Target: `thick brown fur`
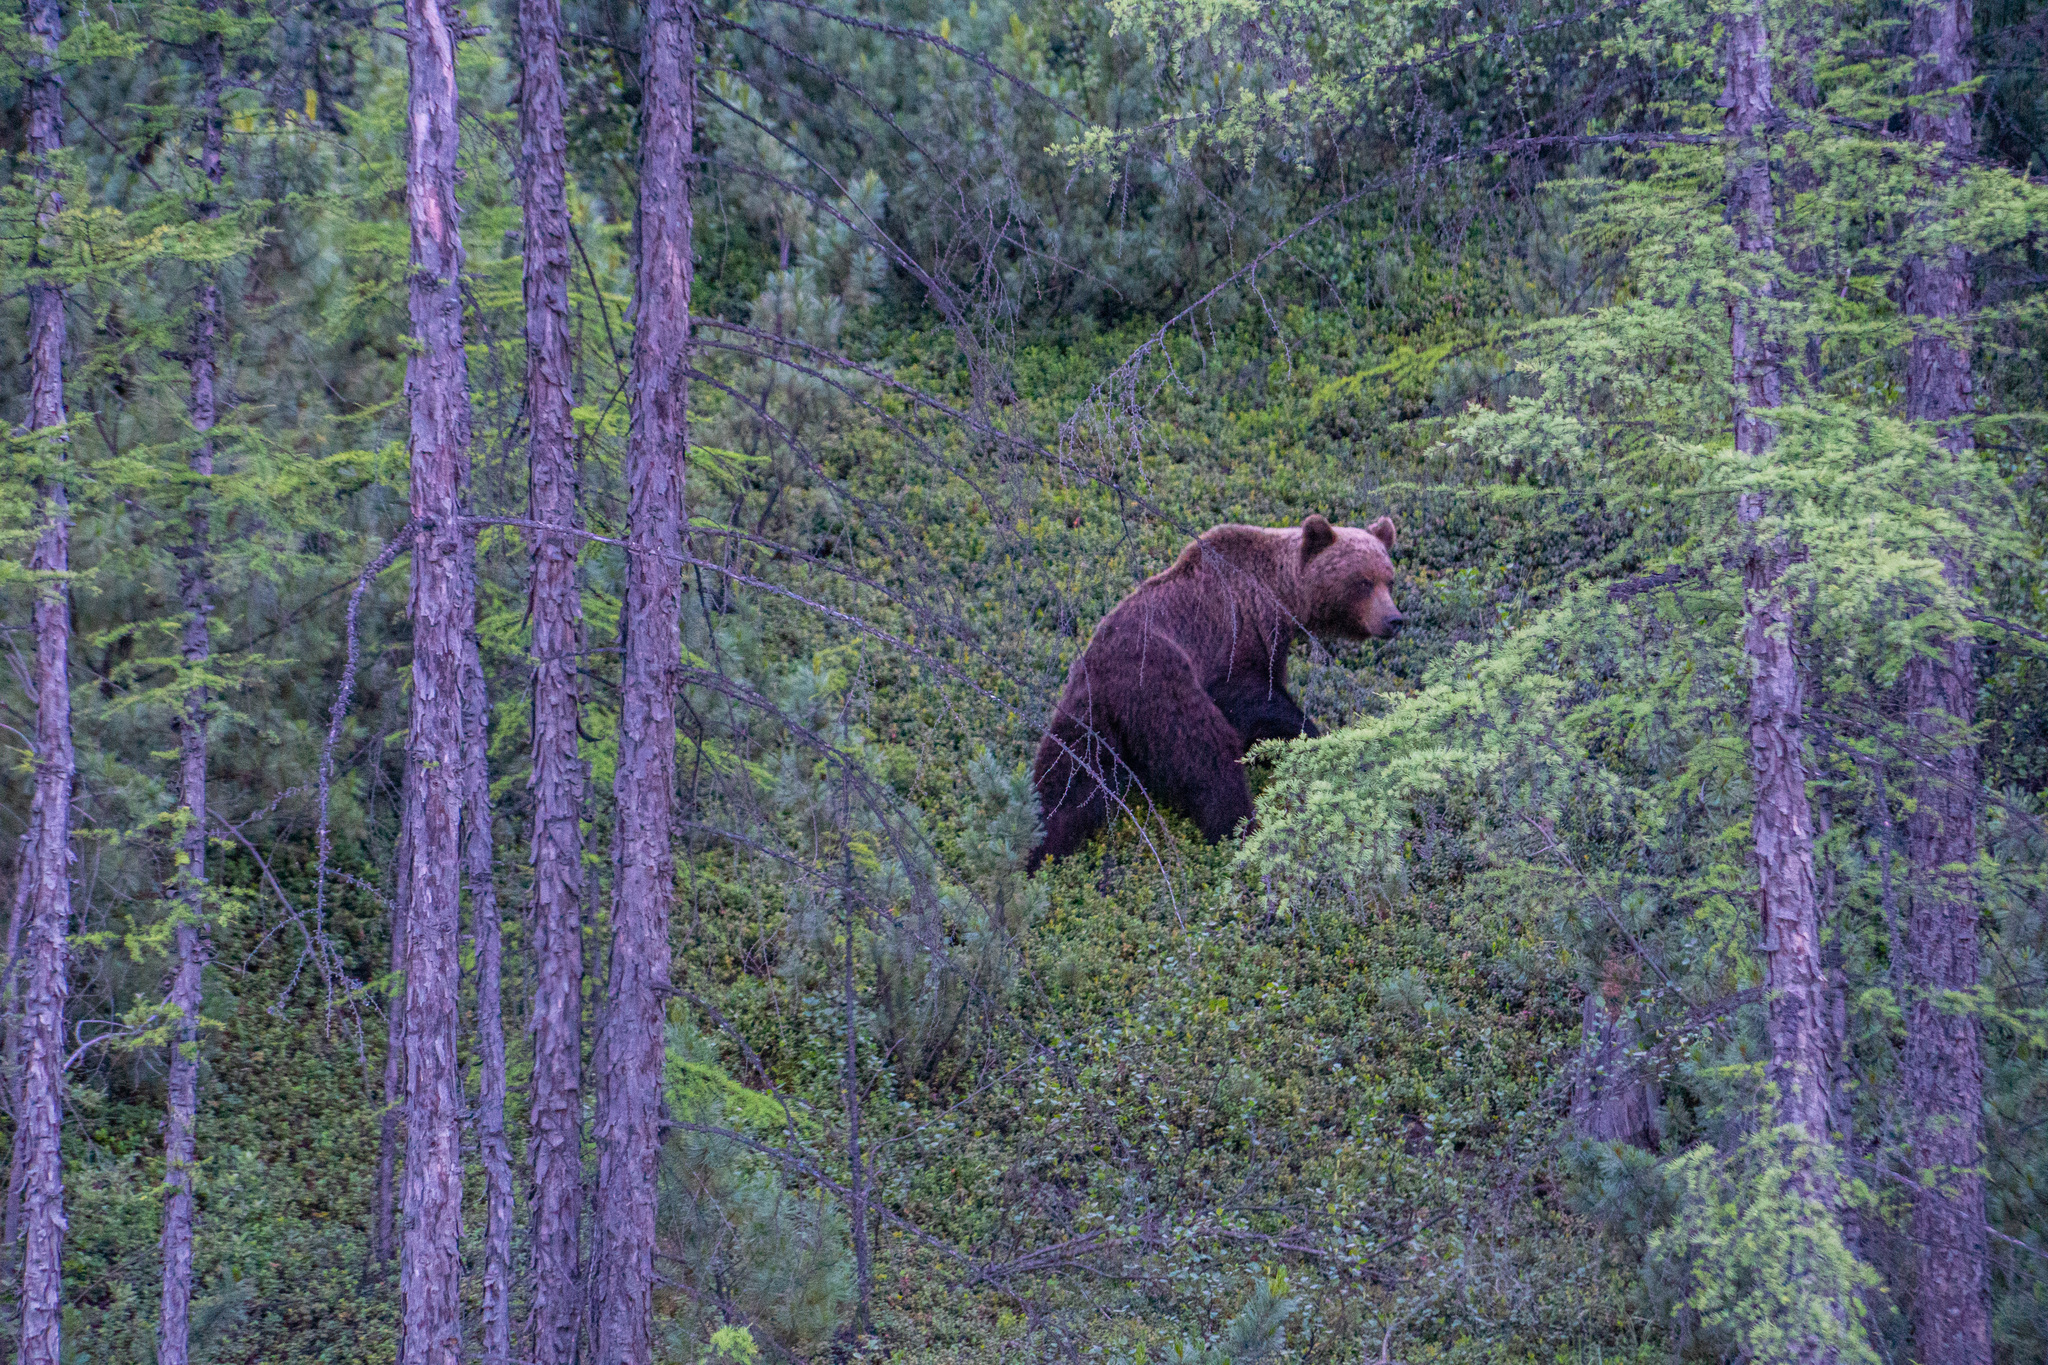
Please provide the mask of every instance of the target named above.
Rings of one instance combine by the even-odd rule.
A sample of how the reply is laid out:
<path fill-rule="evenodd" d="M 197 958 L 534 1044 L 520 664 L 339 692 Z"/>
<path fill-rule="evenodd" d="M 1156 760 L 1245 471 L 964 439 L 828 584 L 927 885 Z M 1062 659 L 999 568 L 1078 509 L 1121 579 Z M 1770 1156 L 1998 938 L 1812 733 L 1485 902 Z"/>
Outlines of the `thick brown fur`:
<path fill-rule="evenodd" d="M 1212 843 L 1253 815 L 1242 755 L 1255 741 L 1318 733 L 1286 688 L 1289 646 L 1301 635 L 1354 639 L 1390 637 L 1403 621 L 1391 595 L 1396 526 L 1385 516 L 1366 529 L 1336 526 L 1313 514 L 1298 527 L 1216 526 L 1186 547 L 1170 568 L 1144 581 L 1103 619 L 1074 665 L 1033 767 L 1046 833 L 1029 866 L 1074 852 L 1116 810 L 1150 801 L 1188 814 Z"/>

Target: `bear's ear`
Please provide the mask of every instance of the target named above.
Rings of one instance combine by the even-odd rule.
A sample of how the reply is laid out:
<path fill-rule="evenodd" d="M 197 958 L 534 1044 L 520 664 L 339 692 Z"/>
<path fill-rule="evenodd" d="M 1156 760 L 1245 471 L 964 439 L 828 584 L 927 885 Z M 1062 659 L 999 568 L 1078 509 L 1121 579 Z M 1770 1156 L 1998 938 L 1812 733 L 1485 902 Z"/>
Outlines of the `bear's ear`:
<path fill-rule="evenodd" d="M 1301 560 L 1305 563 L 1317 554 L 1333 545 L 1337 539 L 1336 531 L 1321 514 L 1311 514 L 1301 523 L 1302 539 Z"/>
<path fill-rule="evenodd" d="M 1397 549 L 1397 535 L 1395 521 L 1389 516 L 1382 516 L 1367 528 L 1369 533 L 1381 541 L 1390 554 Z"/>

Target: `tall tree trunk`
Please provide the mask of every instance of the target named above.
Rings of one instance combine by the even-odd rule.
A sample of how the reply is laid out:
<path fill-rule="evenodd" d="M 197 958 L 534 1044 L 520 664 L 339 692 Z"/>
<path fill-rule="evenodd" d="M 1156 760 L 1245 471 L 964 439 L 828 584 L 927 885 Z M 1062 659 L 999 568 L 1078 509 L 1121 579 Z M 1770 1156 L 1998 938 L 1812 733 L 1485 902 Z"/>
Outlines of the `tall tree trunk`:
<path fill-rule="evenodd" d="M 1755 789 L 1753 839 L 1759 874 L 1773 1056 L 1769 1075 L 1778 1092 L 1779 1123 L 1796 1127 L 1815 1145 L 1828 1141 L 1830 1063 L 1826 976 L 1822 960 L 1813 854 L 1813 816 L 1805 786 L 1803 752 L 1804 686 L 1797 658 L 1795 609 L 1782 581 L 1794 553 L 1789 537 L 1751 532 L 1744 566 L 1746 613 L 1743 643 L 1751 671 L 1748 700 L 1750 763 Z M 1759 464 L 1769 458 L 1778 430 L 1768 414 L 1780 405 L 1784 378 L 1778 338 L 1772 336 L 1772 288 L 1768 282 L 1777 249 L 1769 145 L 1779 117 L 1774 101 L 1768 35 L 1762 5 L 1729 15 L 1725 129 L 1735 141 L 1730 170 L 1730 216 L 1754 283 L 1734 304 L 1731 338 L 1737 451 Z M 1765 495 L 1743 494 L 1737 518 L 1752 528 L 1771 510 Z"/>
<path fill-rule="evenodd" d="M 1755 788 L 1753 836 L 1759 875 L 1769 994 L 1770 1076 L 1778 1091 L 1779 1119 L 1816 1145 L 1828 1141 L 1828 1063 L 1825 974 L 1822 966 L 1812 846 L 1813 820 L 1804 780 L 1802 681 L 1796 655 L 1794 609 L 1782 579 L 1794 553 L 1788 537 L 1750 531 L 1744 568 L 1746 615 L 1743 642 L 1750 669 L 1748 709 L 1751 770 Z M 1734 300 L 1731 338 L 1737 451 L 1760 464 L 1768 458 L 1778 433 L 1768 414 L 1779 406 L 1782 387 L 1781 361 L 1770 333 L 1771 290 L 1767 280 L 1776 250 L 1769 154 L 1769 135 L 1776 120 L 1766 28 L 1761 5 L 1728 16 L 1727 130 L 1734 142 L 1730 168 L 1730 207 L 1740 249 L 1758 281 Z M 1737 519 L 1754 529 L 1770 509 L 1763 493 L 1742 494 Z"/>
<path fill-rule="evenodd" d="M 182 835 L 174 897 L 176 963 L 169 1000 L 178 1017 L 169 1067 L 165 1155 L 165 1203 L 161 1239 L 163 1273 L 158 1340 L 158 1365 L 186 1365 L 189 1348 L 200 1007 L 206 952 L 205 922 L 208 725 L 209 690 L 201 683 L 188 692 L 179 725 Z M 188 541 L 180 555 L 180 595 L 185 618 L 180 650 L 187 668 L 203 673 L 209 663 L 211 613 L 209 483 L 214 471 L 211 431 L 217 419 L 217 358 L 222 320 L 218 277 L 210 266 L 196 292 L 194 325 L 189 360 L 189 417 L 198 439 L 189 460 L 195 479 L 188 516 Z M 219 216 L 218 192 L 222 181 L 224 62 L 221 35 L 209 33 L 202 45 L 201 171 L 207 186 L 198 216 L 209 221 Z"/>
<path fill-rule="evenodd" d="M 692 221 L 689 161 L 693 139 L 695 19 L 690 0 L 650 0 L 643 32 L 641 166 L 631 428 L 628 441 L 629 557 L 617 770 L 613 938 L 606 1007 L 596 1058 L 598 1179 L 594 1300 L 598 1365 L 647 1365 L 651 1358 L 651 1302 L 660 1103 L 664 1056 L 663 993 L 669 985 L 669 926 L 673 889 L 672 829 L 680 634 Z"/>
<path fill-rule="evenodd" d="M 406 936 L 411 900 L 412 835 L 417 822 L 414 798 L 415 781 L 408 760 L 402 777 L 399 818 L 400 824 L 394 851 L 394 891 L 391 910 L 390 990 L 386 993 L 387 1045 L 383 1082 L 384 1104 L 380 1118 L 380 1140 L 377 1173 L 377 1204 L 372 1253 L 377 1261 L 387 1263 L 396 1255 L 396 1183 L 404 1094 L 404 979 L 407 968 Z"/>
<path fill-rule="evenodd" d="M 470 673 L 465 693 L 466 747 L 470 757 L 464 849 L 476 967 L 477 1050 L 481 1075 L 477 1111 L 478 1146 L 485 1173 L 486 1218 L 482 1294 L 482 1365 L 509 1365 L 511 1354 L 511 1238 L 514 1209 L 511 1156 L 505 1130 L 506 1056 L 502 1001 L 502 931 L 495 889 L 494 848 L 488 760 L 488 702 L 475 636 L 471 636 L 466 661 Z"/>
<path fill-rule="evenodd" d="M 583 644 L 576 540 L 565 534 L 532 534 L 531 619 L 535 676 L 532 755 L 535 976 L 532 994 L 533 1088 L 529 1143 L 533 1178 L 531 1359 L 535 1365 L 572 1365 L 582 1297 L 578 1291 L 580 1220 L 583 1203 L 581 1056 L 583 983 L 581 825 L 587 775 L 580 759 L 577 673 Z M 544 525 L 571 526 L 576 520 L 568 301 L 571 253 L 566 197 L 565 91 L 560 68 L 560 0 L 521 0 L 520 13 L 523 250 L 531 519 Z"/>
<path fill-rule="evenodd" d="M 1943 1004 L 1944 992 L 1970 992 L 1978 984 L 1978 912 L 1970 869 L 1976 855 L 1977 754 L 1974 741 L 1975 693 L 1972 640 L 1960 634 L 1939 643 L 1937 657 L 1915 656 L 1902 680 L 1914 753 L 1913 810 L 1907 825 L 1911 896 L 1906 932 L 1908 995 L 1904 1072 L 1913 1167 L 1922 1185 L 1914 1206 L 1913 1239 L 1918 1274 L 1910 1304 L 1917 1354 L 1922 1360 L 1987 1365 L 1991 1359 L 1988 1256 L 1982 1159 L 1982 1060 L 1975 1018 Z M 1909 419 L 1934 424 L 1951 466 L 1973 456 L 1969 261 L 1961 247 L 1907 262 L 1904 284 L 1905 311 L 1916 320 L 1907 358 L 1906 406 Z M 1943 148 L 1931 195 L 1943 194 L 1953 169 L 1974 145 L 1968 97 L 1958 90 L 1973 78 L 1971 0 L 1941 0 L 1911 7 L 1910 39 L 1914 57 L 1908 137 L 1923 148 Z M 1973 567 L 1958 549 L 1944 548 L 1943 571 L 1952 588 L 1968 591 Z M 1944 498 L 1956 481 L 1930 470 L 1932 496 Z"/>
<path fill-rule="evenodd" d="M 413 699 L 407 758 L 416 785 L 404 1005 L 406 1149 L 402 1188 L 401 1365 L 459 1365 L 462 1355 L 459 1290 L 463 1168 L 460 1138 L 462 1099 L 457 1053 L 458 1026 L 461 827 L 470 769 L 464 750 L 474 596 L 471 543 L 462 521 L 470 432 L 460 276 L 464 264 L 456 193 L 459 126 L 454 64 L 460 14 L 433 0 L 405 0 L 409 78 L 407 204 L 411 233 L 409 312 L 416 350 L 409 363 L 411 512 L 417 526 L 412 577 Z"/>
<path fill-rule="evenodd" d="M 1822 956 L 1813 850 L 1813 816 L 1804 780 L 1803 681 L 1796 652 L 1797 620 L 1785 577 L 1796 553 L 1790 536 L 1759 525 L 1774 508 L 1764 492 L 1742 493 L 1736 512 L 1745 532 L 1743 646 L 1749 670 L 1747 715 L 1753 788 L 1752 837 L 1758 871 L 1771 1057 L 1766 1073 L 1776 1093 L 1777 1124 L 1793 1133 L 1795 1186 L 1811 1204 L 1816 1227 L 1836 1222 L 1837 1192 L 1823 1154 L 1830 1137 L 1830 997 Z M 1778 432 L 1769 414 L 1780 405 L 1783 383 L 1781 339 L 1775 332 L 1773 271 L 1778 264 L 1770 154 L 1777 119 L 1764 0 L 1754 0 L 1750 8 L 1726 16 L 1727 80 L 1722 102 L 1730 141 L 1729 209 L 1748 282 L 1739 286 L 1731 307 L 1731 347 L 1736 451 L 1760 469 L 1768 464 Z M 1837 1349 L 1823 1334 L 1792 1341 L 1787 1359 L 1831 1363 Z M 1840 1287 L 1812 1279 L 1794 1288 L 1804 1296 L 1839 1294 Z M 1838 1332 L 1847 1329 L 1850 1304 L 1830 1302 Z"/>
<path fill-rule="evenodd" d="M 32 621 L 35 640 L 36 755 L 29 835 L 33 842 L 28 908 L 21 1099 L 14 1136 L 21 1154 L 26 1241 L 22 1279 L 20 1360 L 23 1365 L 60 1365 L 62 1311 L 62 1242 L 66 1229 L 60 1143 L 64 1093 L 65 1013 L 68 994 L 68 932 L 71 918 L 69 819 L 75 776 L 68 679 L 68 654 L 71 631 L 68 584 L 68 500 L 60 477 L 42 481 L 41 528 L 29 566 L 39 576 Z M 63 30 L 58 0 L 29 0 L 26 17 L 30 39 L 40 48 L 28 97 L 28 149 L 33 160 L 39 228 L 47 227 L 63 208 L 53 161 L 62 144 L 62 85 L 55 61 Z M 65 424 L 62 364 L 66 305 L 60 288 L 33 270 L 44 263 L 39 241 L 31 258 L 29 337 L 29 429 L 56 430 Z"/>

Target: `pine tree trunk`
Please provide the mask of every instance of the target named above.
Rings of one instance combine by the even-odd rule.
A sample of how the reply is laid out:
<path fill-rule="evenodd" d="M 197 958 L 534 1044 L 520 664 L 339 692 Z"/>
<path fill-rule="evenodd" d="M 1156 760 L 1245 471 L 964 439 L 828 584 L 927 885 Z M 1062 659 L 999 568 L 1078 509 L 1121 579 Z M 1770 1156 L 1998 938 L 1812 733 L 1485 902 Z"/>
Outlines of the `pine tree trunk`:
<path fill-rule="evenodd" d="M 578 669 L 582 647 L 576 540 L 567 535 L 542 533 L 532 536 L 531 618 L 534 685 L 532 758 L 535 976 L 532 994 L 533 1088 L 529 1142 L 533 1178 L 531 1358 L 535 1365 L 572 1365 L 579 1322 L 580 1217 L 583 1204 L 581 1053 L 583 980 L 581 824 L 587 777 L 579 753 Z M 571 251 L 566 201 L 565 92 L 561 73 L 559 0 L 522 0 L 520 11 L 522 172 L 531 520 L 566 527 L 576 522 L 568 303 Z"/>
<path fill-rule="evenodd" d="M 178 1015 L 177 1038 L 170 1055 L 165 1146 L 165 1203 L 161 1239 L 163 1274 L 158 1337 L 158 1365 L 186 1365 L 189 1348 L 200 1007 L 207 952 L 205 922 L 208 725 L 209 691 L 202 685 L 190 689 L 179 723 L 182 832 L 177 876 L 173 886 L 176 962 L 169 1002 Z M 217 417 L 217 358 L 222 320 L 219 282 L 210 267 L 196 292 L 194 325 L 189 360 L 189 417 L 198 439 L 189 461 L 195 480 L 188 517 L 188 540 L 180 555 L 180 596 L 185 618 L 180 650 L 187 668 L 203 672 L 210 658 L 210 525 L 207 482 L 214 472 L 211 432 Z M 202 44 L 201 172 L 207 183 L 207 200 L 199 209 L 202 220 L 218 217 L 217 194 L 222 181 L 224 64 L 222 37 L 211 33 Z"/>
<path fill-rule="evenodd" d="M 1803 686 L 1794 646 L 1796 622 L 1782 579 L 1793 554 L 1787 538 L 1752 535 L 1744 568 L 1746 615 L 1743 642 L 1751 671 L 1748 710 L 1751 771 L 1755 788 L 1753 838 L 1759 874 L 1772 1050 L 1770 1077 L 1778 1091 L 1779 1119 L 1816 1145 L 1828 1141 L 1828 1031 L 1812 848 L 1813 828 L 1803 764 Z M 1737 142 L 1731 167 L 1731 214 L 1741 250 L 1762 277 L 1776 248 L 1768 137 L 1775 122 L 1767 33 L 1761 7 L 1730 15 L 1726 129 Z M 1768 413 L 1780 405 L 1783 373 L 1769 333 L 1770 287 L 1761 283 L 1735 301 L 1731 342 L 1736 396 L 1736 449 L 1756 461 L 1767 458 L 1777 435 Z M 1741 524 L 1754 527 L 1769 510 L 1762 494 L 1744 494 L 1737 512 Z"/>
<path fill-rule="evenodd" d="M 1778 1093 L 1779 1123 L 1799 1129 L 1804 1140 L 1818 1146 L 1830 1141 L 1829 993 L 1822 958 L 1813 868 L 1811 811 L 1805 787 L 1802 734 L 1803 696 L 1792 639 L 1797 623 L 1781 581 L 1790 561 L 1789 549 L 1779 541 L 1755 545 L 1745 566 L 1747 613 L 1743 642 L 1752 670 L 1749 692 L 1750 763 L 1755 790 L 1753 837 L 1760 879 L 1763 949 L 1766 955 L 1772 1059 L 1767 1073 Z"/>
<path fill-rule="evenodd" d="M 407 204 L 411 233 L 409 311 L 416 350 L 409 363 L 411 511 L 417 527 L 412 572 L 413 700 L 407 759 L 416 784 L 404 1012 L 406 1148 L 402 1186 L 401 1365 L 461 1365 L 461 1331 L 462 1095 L 457 1053 L 458 1028 L 461 830 L 470 766 L 464 752 L 467 659 L 474 618 L 473 555 L 462 519 L 470 434 L 460 276 L 464 264 L 456 197 L 458 136 L 455 48 L 461 16 L 434 0 L 405 0 L 409 78 Z"/>
<path fill-rule="evenodd" d="M 631 432 L 628 441 L 629 557 L 617 770 L 613 937 L 606 1006 L 596 1057 L 598 1179 L 594 1300 L 597 1365 L 646 1365 L 651 1359 L 651 1301 L 664 1032 L 663 993 L 669 985 L 669 925 L 674 873 L 671 846 L 675 764 L 675 705 L 679 668 L 692 220 L 689 165 L 694 127 L 695 17 L 688 0 L 650 0 L 642 40 L 641 170 Z"/>
<path fill-rule="evenodd" d="M 11 905 L 3 995 L 5 1015 L 4 1058 L 7 1110 L 11 1117 L 21 1114 L 22 984 L 23 967 L 21 949 L 26 924 L 35 856 L 32 830 L 20 838 L 15 887 Z M 10 1281 L 19 1270 L 17 1259 L 21 1230 L 25 1145 L 17 1141 L 12 1148 L 4 1215 L 0 1215 L 0 1260 Z"/>
<path fill-rule="evenodd" d="M 1753 787 L 1752 836 L 1758 876 L 1771 1058 L 1766 1073 L 1776 1093 L 1778 1125 L 1792 1133 L 1796 1185 L 1811 1203 L 1816 1225 L 1836 1220 L 1837 1192 L 1825 1162 L 1831 1103 L 1829 991 L 1822 956 L 1813 849 L 1813 817 L 1805 782 L 1803 681 L 1796 651 L 1797 620 L 1785 577 L 1795 554 L 1790 536 L 1759 525 L 1774 509 L 1766 494 L 1747 491 L 1738 499 L 1738 522 L 1745 530 L 1743 646 L 1749 670 L 1747 718 Z M 1772 136 L 1778 124 L 1763 0 L 1727 16 L 1726 131 L 1732 143 L 1729 166 L 1730 217 L 1749 282 L 1738 286 L 1730 313 L 1736 450 L 1756 467 L 1767 465 L 1778 434 L 1770 415 L 1780 404 L 1784 376 L 1770 280 L 1778 257 L 1770 160 Z M 1788 1344 L 1786 1359 L 1830 1363 L 1836 1352 L 1827 1341 L 1808 1338 Z M 1850 1305 L 1836 1303 L 1837 1322 L 1846 1324 Z"/>
<path fill-rule="evenodd" d="M 1754 796 L 1753 839 L 1760 880 L 1763 944 L 1768 966 L 1771 1079 L 1778 1089 L 1779 1122 L 1801 1129 L 1807 1142 L 1828 1141 L 1828 1063 L 1825 972 L 1822 968 L 1812 847 L 1812 815 L 1803 777 L 1803 686 L 1793 642 L 1797 625 L 1783 578 L 1793 554 L 1787 537 L 1752 534 L 1744 567 L 1746 614 L 1743 643 L 1750 667 L 1748 718 Z M 1767 280 L 1776 246 L 1769 154 L 1769 134 L 1776 122 L 1766 26 L 1761 6 L 1728 17 L 1727 130 L 1735 142 L 1730 169 L 1730 210 L 1740 249 L 1760 281 Z M 1770 333 L 1771 288 L 1761 281 L 1734 301 L 1731 341 L 1736 400 L 1736 450 L 1759 463 L 1768 457 L 1777 432 L 1768 414 L 1780 404 L 1782 373 Z M 1738 505 L 1738 521 L 1754 528 L 1770 510 L 1763 494 L 1747 493 Z"/>
<path fill-rule="evenodd" d="M 1911 897 L 1905 937 L 1908 987 L 1904 1072 L 1913 1167 L 1923 1186 L 1914 1206 L 1913 1239 L 1918 1273 L 1910 1304 L 1917 1353 L 1922 1360 L 1988 1365 L 1991 1358 L 1988 1253 L 1982 1147 L 1982 1063 L 1976 1019 L 1942 1004 L 1943 992 L 1971 992 L 1978 982 L 1978 912 L 1970 869 L 1976 855 L 1977 758 L 1973 736 L 1976 686 L 1971 639 L 1958 636 L 1939 643 L 1939 657 L 1915 656 L 1902 680 L 1914 753 L 1913 811 L 1907 826 Z M 1904 310 L 1919 322 L 1908 348 L 1906 401 L 1908 418 L 1934 424 L 1950 461 L 1967 461 L 1973 454 L 1969 263 L 1965 251 L 1952 247 L 1942 255 L 1909 260 L 1904 280 Z M 1944 146 L 1943 162 L 1952 168 L 1974 146 L 1968 95 L 1939 98 L 1973 77 L 1971 0 L 1940 0 L 1911 9 L 1910 39 L 1915 61 L 1908 137 L 1922 147 Z M 1973 566 L 1952 549 L 1943 554 L 1944 575 L 1956 591 L 1968 591 Z M 1930 484 L 1943 493 L 1941 471 L 1930 471 Z"/>
<path fill-rule="evenodd" d="M 488 703 L 475 636 L 467 641 L 465 704 L 466 747 L 470 757 L 464 842 L 465 876 L 469 889 L 476 972 L 477 1045 L 480 1079 L 476 1122 L 479 1152 L 485 1173 L 486 1218 L 482 1291 L 482 1365 L 509 1365 L 511 1354 L 511 1237 L 514 1212 L 511 1157 L 505 1129 L 506 1057 L 502 1002 L 502 930 L 495 890 L 494 847 L 488 761 Z"/>
<path fill-rule="evenodd" d="M 391 907 L 391 987 L 384 1000 L 387 1019 L 387 1048 L 383 1080 L 384 1104 L 380 1117 L 380 1140 L 377 1173 L 377 1202 L 372 1253 L 379 1263 L 389 1263 L 396 1254 L 396 1180 L 404 1101 L 404 981 L 407 968 L 406 934 L 410 911 L 413 832 L 418 822 L 415 807 L 415 783 L 410 761 L 404 763 L 400 800 L 400 822 L 394 850 L 394 891 Z"/>
<path fill-rule="evenodd" d="M 32 622 L 35 646 L 36 756 L 29 834 L 33 847 L 27 915 L 21 1102 L 16 1114 L 16 1141 L 21 1157 L 26 1240 L 21 1297 L 20 1365 L 60 1365 L 62 1316 L 62 1242 L 67 1227 L 60 1153 L 68 988 L 68 934 L 71 916 L 69 818 L 75 775 L 67 675 L 71 628 L 68 585 L 47 577 L 37 585 Z M 28 94 L 28 149 L 33 161 L 39 225 L 47 224 L 63 207 L 51 161 L 62 145 L 62 85 L 55 63 L 63 26 L 57 0 L 30 0 L 26 14 L 29 39 L 41 49 Z M 42 263 L 39 243 L 33 255 L 29 302 L 29 429 L 60 429 L 66 421 L 63 387 L 64 299 L 60 288 L 32 273 Z M 31 555 L 31 571 L 42 576 L 68 572 L 68 502 L 61 480 L 49 479 L 40 488 L 42 529 Z"/>

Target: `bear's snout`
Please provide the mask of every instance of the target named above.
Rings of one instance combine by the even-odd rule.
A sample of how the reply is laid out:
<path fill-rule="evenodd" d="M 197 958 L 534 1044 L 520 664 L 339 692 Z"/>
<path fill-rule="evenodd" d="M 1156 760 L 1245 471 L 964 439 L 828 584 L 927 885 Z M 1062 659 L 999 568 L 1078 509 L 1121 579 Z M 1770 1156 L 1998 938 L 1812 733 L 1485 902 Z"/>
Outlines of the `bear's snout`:
<path fill-rule="evenodd" d="M 1389 585 L 1381 583 L 1374 585 L 1370 595 L 1363 603 L 1355 619 L 1354 638 L 1391 639 L 1400 632 L 1405 618 L 1393 598 Z"/>

